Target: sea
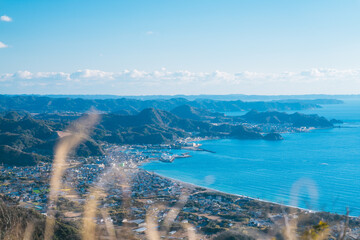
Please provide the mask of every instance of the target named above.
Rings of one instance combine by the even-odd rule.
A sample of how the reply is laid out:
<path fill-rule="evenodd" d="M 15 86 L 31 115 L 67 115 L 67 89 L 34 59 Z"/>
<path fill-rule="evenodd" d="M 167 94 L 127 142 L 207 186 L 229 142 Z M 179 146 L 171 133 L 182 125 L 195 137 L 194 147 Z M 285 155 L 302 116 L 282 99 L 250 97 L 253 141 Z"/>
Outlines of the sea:
<path fill-rule="evenodd" d="M 342 120 L 344 123 L 335 128 L 314 130 L 308 132 L 283 134 L 284 141 L 247 140 L 227 139 L 201 141 L 202 148 L 216 152 L 190 151 L 191 158 L 180 158 L 171 163 L 165 163 L 157 161 L 146 163 L 142 167 L 146 170 L 185 182 L 227 193 L 241 195 L 266 201 L 318 211 L 324 211 L 341 214 L 346 214 L 348 208 L 350 216 L 360 216 L 360 99 L 351 100 L 344 100 L 344 104 L 326 105 L 322 108 L 299 111 L 308 114 L 318 114 L 327 118 Z M 245 112 L 238 112 L 239 116 Z M 184 151 L 173 151 L 177 153 Z"/>

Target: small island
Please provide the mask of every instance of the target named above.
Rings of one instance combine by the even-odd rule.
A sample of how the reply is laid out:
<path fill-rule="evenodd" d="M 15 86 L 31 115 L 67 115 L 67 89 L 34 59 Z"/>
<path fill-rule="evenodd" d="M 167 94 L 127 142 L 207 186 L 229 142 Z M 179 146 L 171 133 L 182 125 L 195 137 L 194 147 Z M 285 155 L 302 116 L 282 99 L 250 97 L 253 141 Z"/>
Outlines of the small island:
<path fill-rule="evenodd" d="M 264 140 L 273 141 L 280 141 L 285 139 L 278 133 L 269 133 L 264 136 Z"/>

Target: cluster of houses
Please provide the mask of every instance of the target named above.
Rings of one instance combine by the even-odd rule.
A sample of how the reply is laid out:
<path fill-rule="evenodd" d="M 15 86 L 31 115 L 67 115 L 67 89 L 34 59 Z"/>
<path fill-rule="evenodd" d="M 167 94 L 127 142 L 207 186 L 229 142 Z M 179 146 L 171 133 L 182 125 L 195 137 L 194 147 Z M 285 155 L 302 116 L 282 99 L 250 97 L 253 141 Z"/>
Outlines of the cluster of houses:
<path fill-rule="evenodd" d="M 279 205 L 261 203 L 246 197 L 229 195 L 178 182 L 141 169 L 137 166 L 150 159 L 153 153 L 147 148 L 135 146 L 110 146 L 105 157 L 96 157 L 69 159 L 67 168 L 64 174 L 62 188 L 58 195 L 63 196 L 72 195 L 76 196 L 73 200 L 83 205 L 91 187 L 99 187 L 105 194 L 98 207 L 108 209 L 112 220 L 117 225 L 131 227 L 135 235 L 144 236 L 147 226 L 146 218 L 150 211 L 156 210 L 156 221 L 159 226 L 164 225 L 170 214 L 175 208 L 177 213 L 172 220 L 172 225 L 177 226 L 171 228 L 171 234 L 175 238 L 184 224 L 191 225 L 201 233 L 212 234 L 237 226 L 244 226 L 264 230 L 273 228 L 278 223 L 291 216 L 280 209 L 276 209 Z M 12 198 L 22 206 L 36 209 L 41 212 L 45 213 L 48 200 L 49 186 L 52 170 L 51 164 L 44 163 L 29 167 L 16 167 L 4 166 L 0 167 L 0 194 Z M 106 221 L 100 218 L 96 220 L 98 224 L 102 224 Z M 356 236 L 360 235 L 360 229 L 358 234 L 352 231 Z M 186 143 L 180 143 L 186 147 Z"/>
<path fill-rule="evenodd" d="M 258 129 L 262 132 L 265 133 L 275 132 L 280 133 L 285 133 L 302 132 L 306 132 L 314 128 L 302 127 L 294 127 L 292 123 L 283 123 L 279 124 L 271 123 L 242 123 L 242 125 L 251 129 L 253 128 Z"/>
<path fill-rule="evenodd" d="M 2 166 L 0 169 L 0 177 L 2 180 L 0 184 L 0 194 L 9 197 L 14 200 L 18 202 L 22 205 L 26 207 L 31 207 L 43 211 L 45 206 L 47 202 L 47 197 L 49 190 L 49 184 L 47 184 L 47 178 L 48 180 L 51 173 L 51 166 L 48 164 L 41 164 L 31 167 L 18 167 Z"/>
<path fill-rule="evenodd" d="M 189 223 L 199 229 L 207 229 L 211 233 L 229 228 L 238 222 L 244 223 L 250 226 L 263 227 L 268 227 L 268 220 L 262 221 L 250 215 L 246 216 L 237 199 L 226 197 L 224 195 L 215 193 L 209 194 L 206 189 L 190 186 L 186 186 L 182 183 L 171 180 L 138 168 L 139 164 L 149 160 L 149 155 L 142 153 L 137 147 L 131 146 L 122 147 L 112 146 L 105 157 L 96 157 L 69 159 L 67 168 L 63 178 L 62 188 L 59 195 L 64 197 L 71 194 L 77 195 L 73 200 L 83 204 L 89 191 L 89 187 L 96 185 L 101 186 L 106 193 L 100 207 L 112 209 L 112 217 L 118 220 L 114 223 L 131 225 L 136 234 L 143 234 L 146 229 L 146 213 L 155 206 L 161 204 L 165 207 L 157 212 L 157 218 L 159 223 L 163 222 L 171 209 L 175 206 L 180 209 L 174 223 Z M 45 213 L 48 200 L 49 186 L 52 170 L 51 164 L 45 163 L 30 167 L 16 167 L 4 166 L 0 168 L 0 178 L 2 179 L 0 187 L 0 194 L 10 197 L 23 206 L 33 208 Z M 125 210 L 123 204 L 126 197 L 130 200 L 130 207 Z M 123 218 L 123 211 L 128 211 L 127 219 Z M 183 146 L 195 146 L 184 142 L 179 144 Z M 237 215 L 242 215 L 241 219 L 234 218 Z M 185 196 L 185 201 L 177 206 L 181 201 Z M 118 211 L 121 217 L 115 217 Z M 100 224 L 102 219 L 97 219 Z"/>

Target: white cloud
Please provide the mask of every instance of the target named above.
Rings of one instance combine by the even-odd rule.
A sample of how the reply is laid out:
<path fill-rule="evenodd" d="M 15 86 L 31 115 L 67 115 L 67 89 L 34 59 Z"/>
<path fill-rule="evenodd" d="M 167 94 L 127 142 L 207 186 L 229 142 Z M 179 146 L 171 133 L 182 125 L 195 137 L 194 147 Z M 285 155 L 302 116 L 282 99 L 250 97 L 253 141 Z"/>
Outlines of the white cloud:
<path fill-rule="evenodd" d="M 10 16 L 4 15 L 0 17 L 0 20 L 6 22 L 11 22 L 12 20 L 12 18 L 8 17 Z"/>
<path fill-rule="evenodd" d="M 2 42 L 0 42 L 0 49 L 3 48 L 7 48 L 8 46 Z"/>
<path fill-rule="evenodd" d="M 149 35 L 153 35 L 155 33 L 152 31 L 147 31 L 146 34 Z"/>
<path fill-rule="evenodd" d="M 33 73 L 33 78 L 38 79 L 47 79 L 55 81 L 56 80 L 61 80 L 59 81 L 66 80 L 70 80 L 70 74 L 62 72 L 39 72 L 34 74 Z"/>
<path fill-rule="evenodd" d="M 246 71 L 236 73 L 232 73 L 220 71 L 206 72 L 193 72 L 185 70 L 176 71 L 172 71 L 162 68 L 163 69 L 152 71 L 130 70 L 125 70 L 117 72 L 109 72 L 89 69 L 79 70 L 72 73 L 56 72 L 38 72 L 20 71 L 13 73 L 0 74 L 0 93 L 53 93 L 57 94 L 61 93 L 106 94 L 128 95 L 151 94 L 228 94 L 232 93 L 255 94 L 300 94 L 323 93 L 333 94 L 360 93 L 360 69 L 339 70 L 337 69 L 313 69 L 297 72 L 267 73 L 250 72 Z"/>
<path fill-rule="evenodd" d="M 84 79 L 85 80 L 112 80 L 113 78 L 113 73 L 109 72 L 99 71 L 101 70 L 94 70 L 86 69 L 84 70 L 79 70 L 71 74 L 70 73 L 70 78 L 76 80 Z"/>
<path fill-rule="evenodd" d="M 13 75 L 14 79 L 32 79 L 33 75 L 31 72 L 27 71 L 19 71 L 17 72 Z"/>

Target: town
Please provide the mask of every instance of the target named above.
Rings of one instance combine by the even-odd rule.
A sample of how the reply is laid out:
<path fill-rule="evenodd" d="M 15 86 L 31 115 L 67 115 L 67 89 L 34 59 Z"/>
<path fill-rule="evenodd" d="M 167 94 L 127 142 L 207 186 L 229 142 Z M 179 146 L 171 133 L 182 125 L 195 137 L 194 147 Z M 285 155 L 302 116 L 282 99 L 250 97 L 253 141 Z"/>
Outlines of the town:
<path fill-rule="evenodd" d="M 203 239 L 231 230 L 258 236 L 265 234 L 269 236 L 276 236 L 286 227 L 286 221 L 297 221 L 299 234 L 312 226 L 316 226 L 319 222 L 325 220 L 330 227 L 333 236 L 338 237 L 344 230 L 344 226 L 338 223 L 349 221 L 346 231 L 348 239 L 356 239 L 360 236 L 359 219 L 343 216 L 327 213 L 318 213 L 261 201 L 243 196 L 237 196 L 214 191 L 166 178 L 142 169 L 141 164 L 162 159 L 163 154 L 169 154 L 169 148 L 179 149 L 183 148 L 188 151 L 200 150 L 200 145 L 189 141 L 181 141 L 173 144 L 163 145 L 130 145 L 124 146 L 106 145 L 106 156 L 85 158 L 75 157 L 69 157 L 57 203 L 57 216 L 70 221 L 80 221 L 83 216 L 84 207 L 88 196 L 94 189 L 103 193 L 99 199 L 98 208 L 107 212 L 107 221 L 103 215 L 98 214 L 96 220 L 97 226 L 103 226 L 109 219 L 118 231 L 138 239 L 145 239 L 151 223 L 149 219 L 153 219 L 159 233 L 163 238 L 182 239 L 191 233 Z M 49 179 L 52 173 L 52 165 L 48 163 L 43 163 L 30 167 L 19 167 L 1 166 L 0 173 L 2 183 L 0 187 L 0 192 L 3 197 L 9 198 L 16 204 L 23 207 L 34 209 L 46 215 L 48 208 Z"/>

